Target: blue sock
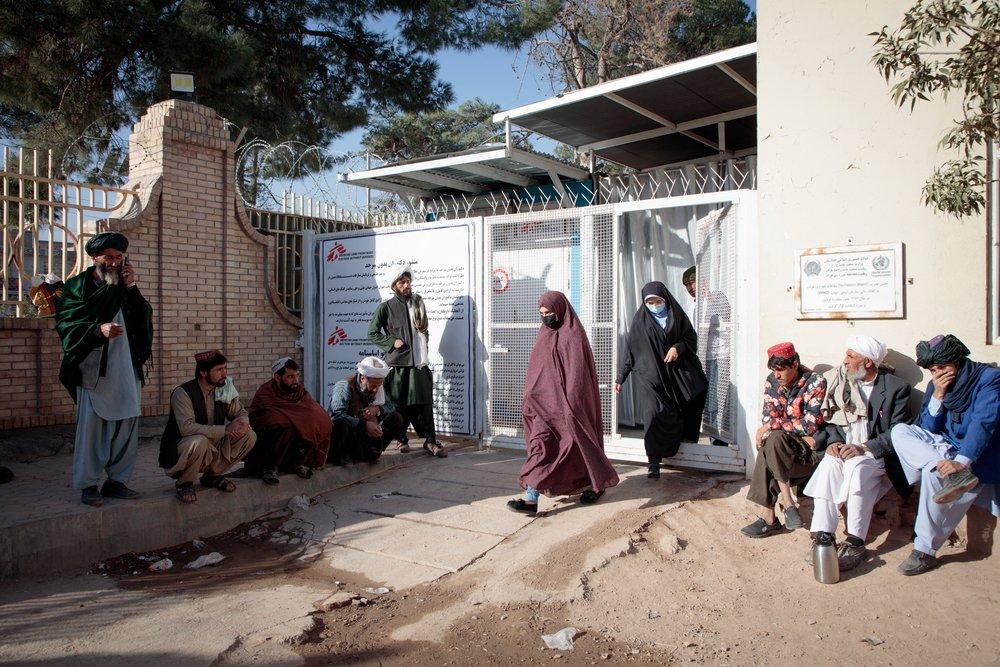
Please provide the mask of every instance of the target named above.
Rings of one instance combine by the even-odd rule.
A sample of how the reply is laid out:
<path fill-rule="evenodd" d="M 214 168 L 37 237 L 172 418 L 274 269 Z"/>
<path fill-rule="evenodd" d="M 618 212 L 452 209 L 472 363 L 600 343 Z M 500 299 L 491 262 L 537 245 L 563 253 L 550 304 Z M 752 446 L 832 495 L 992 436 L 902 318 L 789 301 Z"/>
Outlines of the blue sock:
<path fill-rule="evenodd" d="M 537 490 L 529 486 L 526 489 L 524 493 L 524 499 L 526 503 L 533 504 L 537 504 L 538 499 L 540 494 Z"/>

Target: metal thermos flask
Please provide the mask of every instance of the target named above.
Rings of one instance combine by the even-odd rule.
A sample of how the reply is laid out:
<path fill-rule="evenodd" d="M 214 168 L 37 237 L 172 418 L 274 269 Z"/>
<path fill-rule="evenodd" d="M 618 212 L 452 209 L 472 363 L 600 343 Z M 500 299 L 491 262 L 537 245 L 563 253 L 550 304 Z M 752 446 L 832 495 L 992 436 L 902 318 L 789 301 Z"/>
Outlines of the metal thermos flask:
<path fill-rule="evenodd" d="M 834 537 L 828 533 L 819 533 L 816 538 L 813 547 L 813 556 L 814 576 L 819 583 L 832 584 L 839 582 L 839 565 Z"/>

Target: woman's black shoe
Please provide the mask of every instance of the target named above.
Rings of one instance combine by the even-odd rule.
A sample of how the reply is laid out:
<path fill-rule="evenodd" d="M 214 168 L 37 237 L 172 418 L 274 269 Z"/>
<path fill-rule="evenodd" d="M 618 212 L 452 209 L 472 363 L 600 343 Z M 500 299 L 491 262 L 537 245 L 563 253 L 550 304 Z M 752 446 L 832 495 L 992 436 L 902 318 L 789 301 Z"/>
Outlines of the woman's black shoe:
<path fill-rule="evenodd" d="M 650 464 L 648 467 L 647 479 L 660 479 L 660 469 L 658 464 Z"/>
<path fill-rule="evenodd" d="M 591 490 L 587 490 L 582 493 L 580 498 L 580 502 L 584 504 L 591 504 L 595 503 L 604 495 L 604 491 L 598 492 Z"/>
<path fill-rule="evenodd" d="M 526 514 L 530 516 L 535 516 L 537 512 L 537 503 L 528 503 L 521 498 L 510 500 L 506 503 L 507 508 L 512 511 Z"/>

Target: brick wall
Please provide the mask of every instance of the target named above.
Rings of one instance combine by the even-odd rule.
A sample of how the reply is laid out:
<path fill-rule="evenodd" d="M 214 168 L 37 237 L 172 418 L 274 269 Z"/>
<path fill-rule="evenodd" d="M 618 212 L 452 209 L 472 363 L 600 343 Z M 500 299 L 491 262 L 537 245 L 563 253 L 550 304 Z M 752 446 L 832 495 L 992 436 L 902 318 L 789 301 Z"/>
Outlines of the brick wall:
<path fill-rule="evenodd" d="M 273 239 L 254 232 L 235 192 L 232 145 L 221 117 L 212 109 L 189 102 L 172 100 L 152 106 L 134 127 L 130 140 L 130 187 L 139 185 L 141 206 L 127 217 L 108 221 L 107 227 L 124 232 L 130 239 L 128 255 L 139 276 L 139 287 L 154 309 L 153 369 L 142 395 L 144 415 L 166 414 L 171 388 L 192 377 L 195 352 L 218 347 L 228 355 L 230 374 L 242 394 L 248 397 L 269 377 L 272 360 L 284 355 L 300 357 L 294 346 L 298 321 L 283 308 L 273 292 Z M 11 399 L 0 402 L 0 429 L 73 422 L 73 405 L 56 379 L 61 352 L 52 320 L 0 320 L 0 382 L 10 389 Z"/>

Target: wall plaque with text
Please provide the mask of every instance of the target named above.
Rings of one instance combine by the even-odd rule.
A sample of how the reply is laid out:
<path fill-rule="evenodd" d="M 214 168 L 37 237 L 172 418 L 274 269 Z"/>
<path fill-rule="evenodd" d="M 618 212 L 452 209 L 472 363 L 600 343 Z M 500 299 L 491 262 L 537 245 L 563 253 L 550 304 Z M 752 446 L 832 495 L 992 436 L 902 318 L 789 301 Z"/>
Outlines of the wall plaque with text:
<path fill-rule="evenodd" d="M 867 319 L 902 318 L 904 314 L 903 269 L 903 243 L 806 249 L 800 252 L 797 262 L 796 296 L 798 319 Z"/>

